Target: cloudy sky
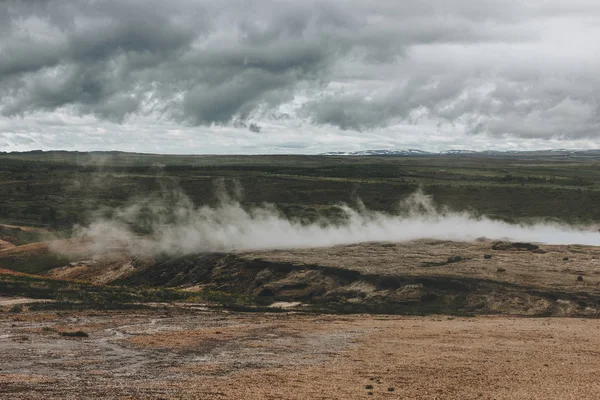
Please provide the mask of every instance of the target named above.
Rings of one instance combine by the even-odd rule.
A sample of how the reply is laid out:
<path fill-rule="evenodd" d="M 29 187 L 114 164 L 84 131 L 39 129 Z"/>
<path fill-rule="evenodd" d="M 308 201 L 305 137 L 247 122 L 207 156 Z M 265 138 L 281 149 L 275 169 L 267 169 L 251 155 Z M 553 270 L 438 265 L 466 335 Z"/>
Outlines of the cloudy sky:
<path fill-rule="evenodd" d="M 495 149 L 600 148 L 600 2 L 596 0 L 388 0 L 355 1 L 195 0 L 93 1 L 71 0 L 0 0 L 0 151 L 41 149 L 114 150 L 172 153 L 311 153 L 373 149 L 416 148 L 433 151 L 452 149 Z"/>

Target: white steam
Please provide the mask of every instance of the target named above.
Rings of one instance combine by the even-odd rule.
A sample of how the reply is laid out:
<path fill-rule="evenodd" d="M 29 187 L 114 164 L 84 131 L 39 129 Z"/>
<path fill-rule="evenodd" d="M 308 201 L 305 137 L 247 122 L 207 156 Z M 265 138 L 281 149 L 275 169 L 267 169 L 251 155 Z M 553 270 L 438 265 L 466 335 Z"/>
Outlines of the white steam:
<path fill-rule="evenodd" d="M 597 229 L 572 227 L 565 225 L 545 223 L 525 225 L 511 224 L 463 212 L 454 212 L 436 207 L 431 197 L 417 191 L 401 203 L 401 212 L 395 215 L 367 210 L 361 205 L 356 209 L 340 204 L 344 222 L 336 223 L 323 220 L 307 224 L 287 219 L 272 206 L 266 205 L 246 210 L 237 201 L 225 196 L 220 197 L 220 204 L 214 207 L 205 206 L 195 207 L 189 199 L 180 193 L 170 195 L 169 206 L 146 203 L 142 203 L 118 210 L 111 219 L 99 219 L 86 227 L 79 228 L 78 234 L 89 238 L 96 251 L 105 251 L 114 246 L 125 247 L 133 253 L 163 252 L 171 254 L 184 254 L 201 252 L 323 247 L 373 241 L 406 241 L 424 238 L 461 241 L 469 241 L 481 237 L 496 239 L 554 244 L 569 244 L 600 245 L 600 234 Z M 143 216 L 149 234 L 144 236 L 134 233 L 130 227 L 133 221 L 138 221 Z"/>

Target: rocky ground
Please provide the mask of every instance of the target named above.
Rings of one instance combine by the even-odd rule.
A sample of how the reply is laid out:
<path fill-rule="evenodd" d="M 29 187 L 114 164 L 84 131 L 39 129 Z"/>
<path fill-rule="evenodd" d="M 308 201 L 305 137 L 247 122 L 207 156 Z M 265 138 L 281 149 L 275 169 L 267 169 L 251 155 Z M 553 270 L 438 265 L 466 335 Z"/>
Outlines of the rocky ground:
<path fill-rule="evenodd" d="M 403 243 L 367 243 L 329 248 L 186 255 L 178 257 L 132 257 L 117 248 L 99 256 L 87 253 L 81 242 L 61 241 L 71 252 L 55 256 L 56 243 L 36 243 L 0 250 L 0 258 L 6 268 L 0 270 L 5 295 L 0 294 L 0 399 L 333 399 L 378 398 L 427 399 L 597 399 L 600 392 L 600 248 L 591 246 L 559 246 L 481 241 L 463 243 L 425 240 Z M 54 266 L 35 274 L 23 273 L 50 260 Z M 254 312 L 233 312 L 221 300 Z M 53 287 L 64 297 L 53 302 Z M 76 296 L 83 289 L 89 296 Z M 13 265 L 25 272 L 14 272 Z"/>
<path fill-rule="evenodd" d="M 158 308 L 144 311 L 37 312 L 5 313 L 0 317 L 0 398 L 15 399 L 85 398 L 142 399 L 349 399 L 372 398 L 439 399 L 596 399 L 600 389 L 600 320 L 594 319 L 486 317 L 465 318 L 444 316 L 411 317 L 360 315 L 307 315 L 295 313 L 235 313 Z"/>
<path fill-rule="evenodd" d="M 349 313 L 442 314 L 468 315 L 501 314 L 532 316 L 600 316 L 600 247 L 575 245 L 563 246 L 522 243 L 495 242 L 483 240 L 472 242 L 459 242 L 424 240 L 400 243 L 365 243 L 327 248 L 284 250 L 223 254 L 191 255 L 160 260 L 132 272 L 125 280 L 130 285 L 158 285 L 202 290 L 206 288 L 279 301 L 302 302 L 328 311 Z M 72 269 L 74 273 L 81 274 L 83 270 Z M 70 272 L 61 269 L 62 276 Z"/>

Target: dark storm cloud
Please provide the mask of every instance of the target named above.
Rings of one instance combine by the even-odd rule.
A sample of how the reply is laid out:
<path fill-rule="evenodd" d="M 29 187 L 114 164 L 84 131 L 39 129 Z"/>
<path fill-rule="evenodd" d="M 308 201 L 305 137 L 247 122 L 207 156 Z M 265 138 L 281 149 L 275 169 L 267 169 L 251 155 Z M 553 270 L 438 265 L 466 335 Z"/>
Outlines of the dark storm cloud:
<path fill-rule="evenodd" d="M 313 116 L 314 121 L 319 124 L 329 124 L 338 126 L 342 129 L 364 130 L 385 126 L 395 119 L 410 120 L 411 113 L 422 109 L 436 113 L 441 114 L 445 104 L 451 101 L 461 94 L 465 83 L 462 79 L 457 79 L 454 75 L 433 81 L 424 77 L 412 79 L 399 85 L 390 91 L 382 95 L 378 95 L 371 99 L 365 99 L 363 94 L 339 95 L 332 95 L 305 104 L 303 112 L 308 117 Z"/>
<path fill-rule="evenodd" d="M 90 114 L 109 121 L 124 122 L 130 115 L 155 115 L 192 125 L 228 125 L 271 111 L 301 95 L 307 100 L 293 114 L 319 125 L 338 127 L 347 130 L 368 130 L 396 123 L 418 123 L 422 119 L 464 126 L 470 133 L 509 134 L 525 137 L 595 137 L 600 126 L 597 96 L 600 84 L 595 72 L 600 66 L 600 57 L 594 49 L 600 10 L 596 2 L 514 1 L 421 0 L 357 2 L 328 0 L 303 2 L 266 0 L 253 2 L 237 1 L 90 1 L 0 1 L 0 111 L 7 117 L 28 115 L 40 111 L 68 110 L 76 114 Z"/>
<path fill-rule="evenodd" d="M 318 124 L 330 124 L 342 129 L 365 130 L 384 127 L 395 121 L 418 123 L 420 118 L 429 117 L 451 124 L 461 121 L 468 132 L 474 134 L 487 133 L 493 135 L 511 134 L 523 137 L 546 137 L 561 136 L 575 138 L 600 136 L 600 107 L 597 102 L 599 85 L 589 85 L 592 81 L 585 81 L 589 86 L 583 88 L 581 83 L 550 79 L 532 83 L 495 81 L 493 90 L 483 93 L 467 89 L 479 85 L 458 74 L 428 80 L 414 80 L 399 85 L 390 92 L 367 99 L 361 94 L 335 94 L 311 101 L 304 105 L 303 114 Z"/>
<path fill-rule="evenodd" d="M 335 47 L 330 54 L 319 29 L 348 29 L 344 14 L 328 7 L 298 7 L 291 4 L 266 4 L 253 13 L 241 3 L 220 7 L 214 3 L 190 2 L 120 2 L 116 1 L 78 2 L 51 1 L 27 4 L 21 3 L 2 3 L 0 14 L 12 16 L 12 23 L 1 44 L 0 76 L 3 84 L 2 110 L 5 115 L 21 114 L 38 109 L 52 109 L 67 105 L 74 105 L 81 111 L 119 120 L 129 112 L 135 112 L 145 101 L 156 100 L 178 105 L 171 115 L 199 124 L 229 121 L 234 115 L 248 112 L 263 102 L 279 102 L 290 97 L 288 91 L 301 81 L 317 82 L 340 49 Z"/>

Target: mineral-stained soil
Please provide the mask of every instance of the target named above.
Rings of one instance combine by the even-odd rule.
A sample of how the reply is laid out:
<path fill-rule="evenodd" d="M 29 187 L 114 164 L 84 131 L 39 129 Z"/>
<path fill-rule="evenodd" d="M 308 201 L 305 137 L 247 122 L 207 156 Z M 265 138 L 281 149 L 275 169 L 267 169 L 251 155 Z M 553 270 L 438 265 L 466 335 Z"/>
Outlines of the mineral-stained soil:
<path fill-rule="evenodd" d="M 36 273 L 56 279 L 88 282 L 99 285 L 114 284 L 178 288 L 190 291 L 206 289 L 277 302 L 311 304 L 320 310 L 347 313 L 430 314 L 480 315 L 493 314 L 539 316 L 600 317 L 600 246 L 554 245 L 500 242 L 483 239 L 471 242 L 421 240 L 399 243 L 369 243 L 321 248 L 179 255 L 131 255 L 117 244 L 100 254 L 91 252 L 85 241 L 70 240 L 29 244 L 0 251 L 0 267 Z"/>
<path fill-rule="evenodd" d="M 431 399 L 596 399 L 600 390 L 600 320 L 567 318 L 520 318 L 497 316 L 467 318 L 446 316 L 411 317 L 362 315 L 330 315 L 287 313 L 236 313 L 185 310 L 177 308 L 158 308 L 153 310 L 117 311 L 37 312 L 3 313 L 0 317 L 0 398 L 13 399 L 305 399 L 359 399 L 366 398 Z M 62 336 L 64 332 L 86 332 L 88 337 Z"/>
<path fill-rule="evenodd" d="M 474 242 L 461 242 L 430 240 L 420 240 L 396 243 L 386 243 L 374 242 L 328 248 L 280 250 L 244 253 L 242 258 L 269 262 L 286 262 L 297 265 L 317 265 L 360 272 L 364 275 L 405 276 L 438 276 L 482 279 L 521 285 L 526 285 L 538 288 L 600 292 L 600 246 L 566 245 L 553 245 L 521 243 L 506 243 L 482 239 Z M 578 274 L 584 277 L 583 283 L 577 283 Z"/>
<path fill-rule="evenodd" d="M 350 313 L 427 314 L 437 313 L 463 315 L 501 314 L 535 316 L 600 316 L 600 246 L 555 246 L 524 243 L 499 243 L 485 240 L 466 242 L 420 240 L 403 243 L 366 243 L 328 248 L 299 249 L 220 254 L 200 254 L 160 259 L 142 268 L 132 270 L 125 280 L 126 284 L 176 287 L 191 290 L 195 288 L 216 290 L 268 299 L 278 302 L 301 302 L 322 307 L 329 311 Z M 61 270 L 67 276 L 70 270 Z"/>
<path fill-rule="evenodd" d="M 303 249 L 221 254 L 207 253 L 182 256 L 133 258 L 116 248 L 95 259 L 74 242 L 61 242 L 72 250 L 66 259 L 55 257 L 56 268 L 39 272 L 46 278 L 93 282 L 111 290 L 132 288 L 155 286 L 197 291 L 209 291 L 262 300 L 248 310 L 269 312 L 234 313 L 216 304 L 204 304 L 198 295 L 185 302 L 130 304 L 129 310 L 101 310 L 97 308 L 59 308 L 66 304 L 48 303 L 48 307 L 34 307 L 39 300 L 18 293 L 0 303 L 0 399 L 340 399 L 385 398 L 412 399 L 597 399 L 600 387 L 600 247 L 499 243 L 483 240 L 465 243 L 424 240 L 405 243 L 368 243 L 319 249 Z M 34 244 L 1 250 L 0 257 L 8 268 L 0 273 L 32 279 L 30 288 L 39 283 L 34 276 L 15 272 L 9 268 L 15 264 L 27 272 L 27 262 L 46 259 L 54 245 Z M 278 308 L 266 307 L 272 301 Z"/>
<path fill-rule="evenodd" d="M 15 247 L 15 245 L 7 241 L 0 239 L 0 250 L 8 249 L 11 248 Z"/>

